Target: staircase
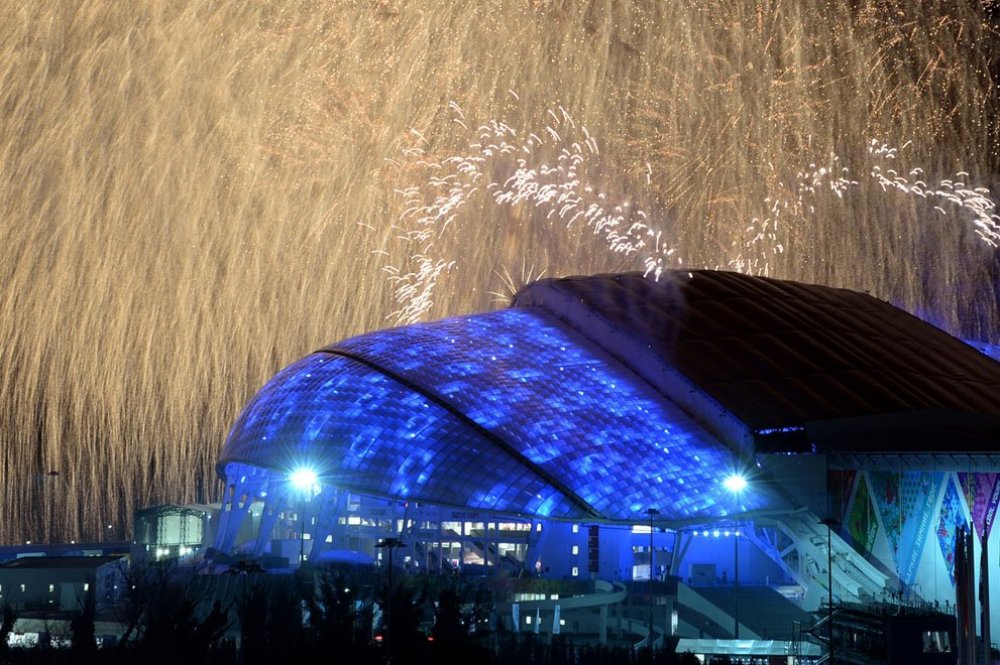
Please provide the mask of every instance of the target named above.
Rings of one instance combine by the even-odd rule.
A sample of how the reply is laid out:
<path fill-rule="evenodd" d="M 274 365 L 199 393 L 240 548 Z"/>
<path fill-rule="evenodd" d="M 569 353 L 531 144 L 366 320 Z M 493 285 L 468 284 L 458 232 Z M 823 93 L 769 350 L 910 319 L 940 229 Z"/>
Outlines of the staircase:
<path fill-rule="evenodd" d="M 892 585 L 889 575 L 875 567 L 834 531 L 828 532 L 826 525 L 811 511 L 804 510 L 781 516 L 756 521 L 752 532 L 748 534 L 755 545 L 781 566 L 803 589 L 816 590 L 805 597 L 804 609 L 814 611 L 830 597 L 828 566 L 829 556 L 828 547 L 832 547 L 833 602 L 859 602 L 879 597 L 885 588 Z"/>

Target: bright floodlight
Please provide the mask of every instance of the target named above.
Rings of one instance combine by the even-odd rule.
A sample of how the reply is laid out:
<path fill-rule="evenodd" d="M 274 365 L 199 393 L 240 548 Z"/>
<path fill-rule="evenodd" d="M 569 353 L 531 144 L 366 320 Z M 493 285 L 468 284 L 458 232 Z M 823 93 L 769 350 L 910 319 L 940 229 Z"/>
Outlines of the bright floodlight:
<path fill-rule="evenodd" d="M 724 481 L 724 486 L 731 492 L 738 493 L 745 489 L 747 485 L 747 480 L 742 474 L 734 473 L 727 477 Z"/>
<path fill-rule="evenodd" d="M 304 490 L 309 490 L 317 483 L 317 476 L 316 472 L 308 468 L 301 468 L 296 470 L 290 475 L 290 479 L 293 485 L 299 489 Z"/>

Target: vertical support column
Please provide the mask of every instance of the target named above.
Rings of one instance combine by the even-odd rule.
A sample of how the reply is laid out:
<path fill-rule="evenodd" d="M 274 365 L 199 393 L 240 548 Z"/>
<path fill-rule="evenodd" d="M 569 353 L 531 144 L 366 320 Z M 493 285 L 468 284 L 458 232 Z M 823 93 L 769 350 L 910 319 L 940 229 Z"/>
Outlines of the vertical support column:
<path fill-rule="evenodd" d="M 226 494 L 223 499 L 218 529 L 215 540 L 215 548 L 223 552 L 232 552 L 238 532 L 254 501 L 265 493 L 268 479 L 268 472 L 237 464 L 227 468 L 226 485 Z"/>
<path fill-rule="evenodd" d="M 600 606 L 599 644 L 603 645 L 607 645 L 608 619 L 608 605 L 605 603 Z M 618 611 L 619 629 L 620 631 L 620 611 Z"/>
<path fill-rule="evenodd" d="M 535 574 L 535 565 L 539 555 L 539 545 L 540 535 L 536 530 L 536 521 L 532 519 L 529 523 L 529 529 L 526 541 L 527 543 L 524 565 L 530 575 Z"/>
<path fill-rule="evenodd" d="M 976 653 L 975 606 L 976 600 L 974 590 L 975 567 L 973 562 L 971 525 L 959 527 L 956 531 L 955 559 L 956 563 L 956 605 L 958 656 L 959 665 L 976 665 Z"/>
<path fill-rule="evenodd" d="M 984 528 L 981 540 L 980 575 L 979 595 L 981 606 L 981 633 L 984 655 L 984 665 L 992 665 L 990 620 L 990 589 L 989 580 L 988 533 Z"/>
<path fill-rule="evenodd" d="M 323 484 L 318 495 L 314 496 L 313 501 L 317 506 L 314 512 L 314 526 L 312 536 L 312 545 L 308 557 L 310 561 L 316 560 L 328 547 L 327 538 L 333 535 L 338 516 L 343 512 L 346 505 L 347 492 L 342 491 Z"/>
<path fill-rule="evenodd" d="M 284 510 L 287 501 L 288 491 L 287 482 L 280 483 L 270 482 L 269 487 L 253 552 L 257 557 L 265 550 L 268 542 L 271 538 L 274 526 L 280 513 Z"/>
<path fill-rule="evenodd" d="M 673 616 L 675 596 L 668 595 L 665 604 L 664 637 L 668 637 L 673 635 Z"/>

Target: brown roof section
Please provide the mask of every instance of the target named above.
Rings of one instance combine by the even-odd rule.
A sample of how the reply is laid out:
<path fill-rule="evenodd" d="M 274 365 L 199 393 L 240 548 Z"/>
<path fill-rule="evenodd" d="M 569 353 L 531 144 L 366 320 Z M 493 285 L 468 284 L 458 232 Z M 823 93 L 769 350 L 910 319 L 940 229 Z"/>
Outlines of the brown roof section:
<path fill-rule="evenodd" d="M 695 270 L 668 272 L 657 281 L 637 273 L 542 280 L 524 287 L 515 297 L 514 306 L 542 307 L 587 335 L 587 317 L 600 316 L 616 330 L 678 370 L 755 432 L 807 426 L 810 422 L 942 409 L 1000 418 L 1000 364 L 960 340 L 883 301 L 855 291 L 719 271 Z"/>

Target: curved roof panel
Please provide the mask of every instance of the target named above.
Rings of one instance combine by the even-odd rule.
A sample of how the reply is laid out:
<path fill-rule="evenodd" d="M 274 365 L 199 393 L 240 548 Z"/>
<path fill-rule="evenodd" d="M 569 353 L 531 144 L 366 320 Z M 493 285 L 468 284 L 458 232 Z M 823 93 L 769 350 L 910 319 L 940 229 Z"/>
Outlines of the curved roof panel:
<path fill-rule="evenodd" d="M 230 462 L 241 462 L 286 473 L 308 465 L 322 481 L 353 491 L 400 498 L 434 499 L 443 504 L 490 510 L 510 505 L 532 514 L 576 516 L 583 512 L 542 478 L 484 437 L 473 425 L 411 387 L 354 360 L 326 353 L 316 353 L 300 360 L 277 374 L 248 404 L 233 427 L 219 460 L 220 469 Z"/>
<path fill-rule="evenodd" d="M 812 422 L 894 413 L 943 410 L 1000 417 L 1000 365 L 963 342 L 888 303 L 856 291 L 717 271 L 672 271 L 657 281 L 638 273 L 539 280 L 521 289 L 513 306 L 549 312 L 607 350 L 670 395 L 649 367 L 659 364 L 680 372 L 695 387 L 755 432 L 801 427 Z"/>
<path fill-rule="evenodd" d="M 281 471 L 309 461 L 326 481 L 359 492 L 527 515 L 636 521 L 648 507 L 660 510 L 664 519 L 683 520 L 723 515 L 775 505 L 764 493 L 744 493 L 738 505 L 720 483 L 734 465 L 734 454 L 663 396 L 607 354 L 546 313 L 520 309 L 506 310 L 375 332 L 337 343 L 283 370 L 245 407 L 225 445 L 219 462 L 240 461 Z"/>

